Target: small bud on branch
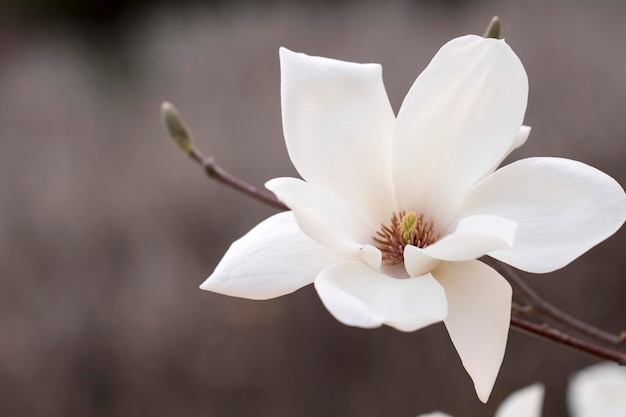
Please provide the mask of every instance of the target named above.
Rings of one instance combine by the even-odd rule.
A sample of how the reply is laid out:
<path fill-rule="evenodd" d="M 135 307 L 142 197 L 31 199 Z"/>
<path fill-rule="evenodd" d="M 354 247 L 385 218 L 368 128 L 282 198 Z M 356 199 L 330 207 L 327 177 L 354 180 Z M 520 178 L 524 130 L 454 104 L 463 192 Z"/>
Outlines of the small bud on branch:
<path fill-rule="evenodd" d="M 193 144 L 192 137 L 186 125 L 175 107 L 168 102 L 163 102 L 161 106 L 161 116 L 170 137 L 182 151 L 188 154 L 192 152 L 193 148 Z"/>
<path fill-rule="evenodd" d="M 498 17 L 499 16 L 494 16 L 491 20 L 483 35 L 483 37 L 488 38 L 501 39 L 501 23 Z"/>
<path fill-rule="evenodd" d="M 216 164 L 212 157 L 205 157 L 201 151 L 194 146 L 191 135 L 181 116 L 175 108 L 168 102 L 164 102 L 161 106 L 161 115 L 166 127 L 168 133 L 170 137 L 182 151 L 186 153 L 190 158 L 203 167 L 207 176 L 220 182 L 250 197 L 281 210 L 288 210 L 287 206 L 276 198 L 272 193 L 259 189 L 232 175 Z"/>

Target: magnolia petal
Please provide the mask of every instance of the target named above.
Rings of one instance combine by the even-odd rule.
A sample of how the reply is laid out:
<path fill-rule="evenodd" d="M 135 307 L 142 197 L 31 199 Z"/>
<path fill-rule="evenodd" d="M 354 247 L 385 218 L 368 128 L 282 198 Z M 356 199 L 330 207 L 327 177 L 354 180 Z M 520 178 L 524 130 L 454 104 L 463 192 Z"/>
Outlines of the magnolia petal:
<path fill-rule="evenodd" d="M 434 258 L 426 254 L 423 249 L 410 245 L 405 246 L 403 254 L 406 271 L 411 277 L 416 277 L 424 275 L 432 271 L 442 262 L 441 259 Z"/>
<path fill-rule="evenodd" d="M 567 395 L 569 412 L 572 417 L 626 417 L 626 368 L 615 363 L 609 362 L 603 362 L 579 371 L 571 378 Z"/>
<path fill-rule="evenodd" d="M 294 212 L 297 221 L 302 231 L 312 239 L 329 248 L 343 252 L 355 252 L 359 250 L 364 242 L 370 241 L 373 231 L 369 227 L 353 209 L 350 205 L 329 190 L 294 178 L 277 178 L 269 181 L 264 185 L 271 191 Z"/>
<path fill-rule="evenodd" d="M 504 217 L 518 222 L 514 245 L 509 249 L 490 252 L 489 255 L 522 270 L 535 273 L 549 272 L 563 267 L 617 231 L 626 219 L 626 195 L 621 187 L 613 178 L 594 168 L 577 161 L 558 158 L 529 158 L 515 162 L 496 171 L 474 187 L 468 194 L 462 215 L 477 214 L 486 214 Z"/>
<path fill-rule="evenodd" d="M 281 48 L 281 86 L 283 129 L 289 155 L 296 169 L 307 182 L 333 190 L 361 211 L 372 227 L 378 227 L 395 210 L 390 169 L 391 136 L 395 117 L 387 96 L 382 79 L 382 67 L 377 64 L 357 64 L 325 58 L 308 56 Z"/>
<path fill-rule="evenodd" d="M 263 221 L 231 245 L 211 276 L 199 288 L 226 295 L 254 299 L 267 299 L 285 295 L 311 283 L 319 272 L 327 266 L 356 259 L 353 257 L 332 251 L 313 241 L 301 232 L 291 212 L 282 212 Z"/>
<path fill-rule="evenodd" d="M 448 301 L 449 310 L 448 315 L 444 322 L 454 345 L 466 370 L 472 379 L 479 398 L 482 402 L 486 402 L 491 392 L 504 356 L 509 327 L 512 297 L 512 291 L 508 282 L 494 270 L 481 262 L 475 260 L 463 262 L 445 262 L 432 273 L 439 283 L 444 287 Z"/>
<path fill-rule="evenodd" d="M 526 125 L 522 125 L 519 130 L 517 135 L 514 141 L 505 156 L 507 156 L 512 152 L 525 144 L 531 132 L 532 128 Z"/>
<path fill-rule="evenodd" d="M 526 125 L 522 125 L 519 130 L 517 135 L 514 141 L 506 153 L 502 157 L 493 167 L 490 171 L 486 173 L 485 177 L 490 174 L 497 169 L 508 156 L 515 150 L 524 145 L 528 138 L 531 132 L 532 128 Z"/>
<path fill-rule="evenodd" d="M 374 270 L 359 262 L 332 266 L 321 271 L 315 280 L 314 285 L 324 305 L 335 318 L 346 325 L 367 328 L 378 327 L 385 324 L 402 331 L 413 331 L 443 320 L 447 314 L 446 296 L 443 289 L 431 275 L 414 278 L 400 279 L 394 278 Z"/>
<path fill-rule="evenodd" d="M 468 35 L 453 40 L 444 45 L 417 79 L 404 100 L 398 116 L 392 142 L 392 175 L 399 207 L 416 210 L 437 224 L 447 224 L 456 214 L 466 192 L 499 162 L 516 140 L 525 113 L 528 91 L 527 77 L 521 62 L 504 40 L 486 39 L 478 36 Z"/>
<path fill-rule="evenodd" d="M 458 223 L 455 232 L 422 249 L 425 255 L 442 260 L 453 261 L 462 261 L 476 259 L 492 251 L 511 247 L 515 238 L 517 223 L 502 217 L 487 215 L 473 215 L 461 219 Z"/>
<path fill-rule="evenodd" d="M 513 243 L 516 227 L 516 223 L 507 219 L 497 216 L 475 215 L 461 219 L 458 223 L 455 232 L 424 248 L 418 248 L 408 244 L 404 249 L 404 262 L 407 273 L 411 276 L 419 276 L 433 271 L 443 260 L 450 261 L 463 261 L 476 259 L 496 249 L 509 248 Z"/>
<path fill-rule="evenodd" d="M 365 244 L 361 249 L 361 259 L 369 266 L 373 269 L 377 271 L 381 270 L 382 262 L 382 252 L 378 248 L 368 244 Z"/>
<path fill-rule="evenodd" d="M 543 384 L 537 383 L 519 390 L 508 396 L 497 409 L 494 417 L 541 417 L 541 412 L 543 404 L 544 390 Z"/>

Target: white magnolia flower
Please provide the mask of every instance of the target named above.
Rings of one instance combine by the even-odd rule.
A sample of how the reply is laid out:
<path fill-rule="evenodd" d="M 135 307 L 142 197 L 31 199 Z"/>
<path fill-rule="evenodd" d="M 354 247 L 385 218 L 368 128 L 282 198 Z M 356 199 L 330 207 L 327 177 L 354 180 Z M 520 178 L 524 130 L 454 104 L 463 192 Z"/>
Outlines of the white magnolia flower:
<path fill-rule="evenodd" d="M 575 374 L 570 381 L 568 393 L 568 403 L 571 417 L 626 417 L 626 367 L 620 366 L 614 363 L 606 362 L 589 367 Z"/>
<path fill-rule="evenodd" d="M 570 381 L 567 394 L 570 417 L 626 417 L 626 368 L 611 362 L 604 362 L 587 368 L 573 375 Z M 541 411 L 543 403 L 544 389 L 543 384 L 534 384 L 515 392 L 505 399 L 496 412 L 495 417 L 541 417 Z M 423 414 L 416 417 L 452 417 L 447 414 L 437 411 L 427 414 Z"/>
<path fill-rule="evenodd" d="M 508 396 L 500 405 L 496 411 L 495 417 L 541 417 L 541 412 L 543 404 L 544 390 L 544 385 L 537 383 L 519 390 Z"/>
<path fill-rule="evenodd" d="M 464 35 L 445 44 L 410 89 L 396 118 L 387 98 L 380 65 L 351 63 L 281 50 L 283 129 L 290 158 L 303 179 L 276 178 L 265 185 L 292 210 L 271 216 L 233 244 L 201 289 L 252 299 L 276 298 L 313 283 L 325 307 L 342 323 L 371 329 L 385 324 L 403 331 L 413 331 L 443 320 L 481 401 L 487 401 L 504 355 L 510 320 L 511 289 L 507 281 L 491 268 L 476 259 L 486 254 L 525 271 L 541 273 L 561 268 L 615 232 L 626 219 L 626 200 L 623 189 L 609 176 L 580 162 L 556 158 L 528 158 L 494 171 L 504 158 L 527 139 L 530 128 L 522 125 L 527 101 L 527 76 L 517 56 L 504 41 Z"/>
<path fill-rule="evenodd" d="M 541 417 L 541 412 L 543 404 L 544 388 L 542 384 L 537 383 L 519 390 L 512 394 L 503 401 L 496 411 L 495 417 Z M 449 415 L 438 411 L 420 415 L 416 417 L 453 417 Z"/>

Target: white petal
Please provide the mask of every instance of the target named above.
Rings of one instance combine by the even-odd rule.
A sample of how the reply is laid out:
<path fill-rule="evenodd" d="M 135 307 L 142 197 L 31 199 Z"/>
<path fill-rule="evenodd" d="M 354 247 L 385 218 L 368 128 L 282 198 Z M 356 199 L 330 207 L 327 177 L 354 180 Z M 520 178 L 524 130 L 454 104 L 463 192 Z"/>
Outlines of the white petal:
<path fill-rule="evenodd" d="M 374 232 L 348 204 L 330 190 L 293 178 L 277 178 L 269 181 L 264 185 L 271 191 L 294 212 L 298 224 L 304 233 L 321 244 L 335 250 L 345 252 L 357 252 L 365 242 L 369 242 Z"/>
<path fill-rule="evenodd" d="M 526 125 L 522 125 L 519 130 L 517 135 L 514 141 L 508 150 L 501 158 L 485 176 L 490 174 L 497 169 L 506 158 L 515 150 L 522 146 L 527 140 L 531 132 L 532 128 Z"/>
<path fill-rule="evenodd" d="M 544 390 L 544 385 L 537 383 L 519 390 L 507 397 L 498 408 L 494 417 L 541 417 L 541 412 L 543 404 Z"/>
<path fill-rule="evenodd" d="M 291 212 L 284 212 L 272 216 L 260 223 L 241 238 L 232 244 L 212 274 L 199 288 L 226 295 L 254 299 L 267 299 L 287 294 L 313 282 L 316 275 L 325 267 L 354 259 L 355 258 L 329 250 L 310 239 L 300 231 Z"/>
<path fill-rule="evenodd" d="M 449 313 L 444 322 L 454 345 L 466 370 L 474 382 L 475 388 L 480 400 L 486 402 L 491 392 L 504 356 L 510 321 L 512 291 L 508 282 L 490 267 L 478 261 L 467 261 L 465 262 L 445 262 L 432 273 L 439 283 L 444 287 L 448 301 Z"/>
<path fill-rule="evenodd" d="M 454 232 L 421 250 L 429 257 L 450 261 L 462 261 L 476 259 L 494 250 L 509 248 L 513 245 L 517 223 L 502 217 L 486 215 L 472 215 L 460 220 Z"/>
<path fill-rule="evenodd" d="M 514 141 L 505 156 L 508 156 L 512 152 L 520 147 L 525 144 L 531 132 L 532 128 L 526 125 L 522 125 L 519 130 L 517 135 Z"/>
<path fill-rule="evenodd" d="M 361 249 L 361 259 L 369 266 L 373 269 L 377 271 L 381 270 L 382 262 L 382 252 L 378 248 L 368 244 L 365 244 Z"/>
<path fill-rule="evenodd" d="M 401 209 L 413 209 L 435 222 L 435 226 L 443 226 L 456 215 L 465 193 L 500 161 L 516 139 L 525 113 L 528 89 L 527 76 L 519 59 L 504 41 L 469 35 L 452 40 L 442 47 L 425 70 L 417 79 L 405 99 L 398 115 L 392 146 L 392 171 L 398 204 Z"/>
<path fill-rule="evenodd" d="M 323 303 L 335 318 L 344 324 L 366 328 L 371 328 L 386 324 L 402 331 L 413 331 L 443 320 L 447 313 L 447 302 L 443 289 L 431 275 L 416 278 L 398 279 L 373 270 L 363 263 L 347 263 L 323 269 L 315 280 L 314 285 Z"/>
<path fill-rule="evenodd" d="M 386 94 L 382 78 L 382 67 L 377 64 L 357 64 L 325 58 L 308 56 L 281 48 L 281 85 L 283 128 L 289 155 L 300 175 L 308 182 L 333 190 L 361 211 L 372 227 L 377 227 L 395 211 L 395 202 L 392 192 L 390 165 L 391 136 L 395 117 Z"/>
<path fill-rule="evenodd" d="M 582 370 L 575 374 L 570 382 L 568 392 L 568 407 L 570 411 L 571 417 L 626 417 L 626 368 L 610 362 L 604 362 Z"/>
<path fill-rule="evenodd" d="M 486 214 L 504 217 L 518 222 L 514 245 L 509 249 L 488 253 L 493 257 L 525 271 L 537 273 L 549 272 L 563 267 L 619 229 L 626 219 L 626 196 L 621 186 L 611 177 L 594 168 L 579 162 L 560 158 L 530 158 L 515 162 L 496 171 L 474 187 L 467 196 L 463 214 Z"/>
<path fill-rule="evenodd" d="M 422 276 L 432 271 L 441 263 L 441 259 L 434 258 L 426 254 L 424 250 L 408 244 L 404 249 L 404 262 L 407 274 L 412 277 Z"/>

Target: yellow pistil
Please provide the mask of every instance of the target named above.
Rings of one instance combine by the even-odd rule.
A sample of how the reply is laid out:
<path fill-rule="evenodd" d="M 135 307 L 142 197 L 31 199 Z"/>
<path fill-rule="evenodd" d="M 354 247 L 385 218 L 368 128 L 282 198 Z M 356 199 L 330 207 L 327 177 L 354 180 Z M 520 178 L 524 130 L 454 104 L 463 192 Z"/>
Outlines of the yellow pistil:
<path fill-rule="evenodd" d="M 417 225 L 417 215 L 415 211 L 411 210 L 403 216 L 401 220 L 399 229 L 401 236 L 401 240 L 404 246 L 411 242 L 412 237 L 415 233 Z"/>

